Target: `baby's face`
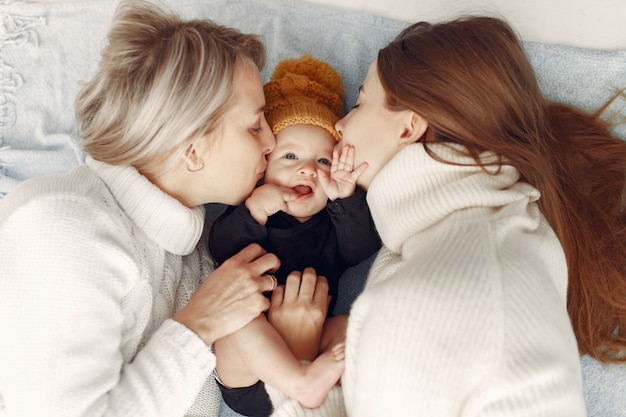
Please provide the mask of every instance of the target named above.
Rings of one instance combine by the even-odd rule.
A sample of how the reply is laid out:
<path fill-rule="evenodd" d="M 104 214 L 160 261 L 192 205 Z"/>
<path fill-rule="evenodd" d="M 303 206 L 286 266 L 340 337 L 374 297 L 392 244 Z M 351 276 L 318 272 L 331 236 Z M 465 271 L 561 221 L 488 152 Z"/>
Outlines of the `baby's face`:
<path fill-rule="evenodd" d="M 306 221 L 313 215 L 325 208 L 328 197 L 319 183 L 318 170 L 330 172 L 333 149 L 335 145 L 335 140 L 326 130 L 318 126 L 307 124 L 299 124 L 286 127 L 276 135 L 276 147 L 269 156 L 264 182 L 290 188 L 301 195 L 295 200 L 287 203 L 287 212 L 302 221 Z"/>

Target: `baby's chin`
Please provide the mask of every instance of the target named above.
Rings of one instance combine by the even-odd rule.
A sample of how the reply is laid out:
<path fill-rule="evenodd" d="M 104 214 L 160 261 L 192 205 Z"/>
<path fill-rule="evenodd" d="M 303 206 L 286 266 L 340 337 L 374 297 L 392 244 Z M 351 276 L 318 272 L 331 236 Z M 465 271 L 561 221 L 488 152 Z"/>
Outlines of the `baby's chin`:
<path fill-rule="evenodd" d="M 309 220 L 313 216 L 318 213 L 326 207 L 326 204 L 321 205 L 316 205 L 316 207 L 311 207 L 309 204 L 305 205 L 298 205 L 297 201 L 291 201 L 287 203 L 287 207 L 285 211 L 288 214 L 302 222 Z"/>

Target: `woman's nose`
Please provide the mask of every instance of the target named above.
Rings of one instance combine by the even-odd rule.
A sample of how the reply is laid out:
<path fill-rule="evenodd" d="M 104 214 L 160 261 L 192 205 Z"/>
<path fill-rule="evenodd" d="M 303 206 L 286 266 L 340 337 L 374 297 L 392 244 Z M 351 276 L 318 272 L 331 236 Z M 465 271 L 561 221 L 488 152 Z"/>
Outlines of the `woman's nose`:
<path fill-rule="evenodd" d="M 341 140 L 343 139 L 343 135 L 344 121 L 347 115 L 343 118 L 338 120 L 335 125 L 335 129 L 337 132 L 340 139 Z"/>
<path fill-rule="evenodd" d="M 263 155 L 267 155 L 273 151 L 276 145 L 276 140 L 274 135 L 271 130 L 268 129 L 264 132 L 263 132 L 261 140 L 261 144 Z"/>

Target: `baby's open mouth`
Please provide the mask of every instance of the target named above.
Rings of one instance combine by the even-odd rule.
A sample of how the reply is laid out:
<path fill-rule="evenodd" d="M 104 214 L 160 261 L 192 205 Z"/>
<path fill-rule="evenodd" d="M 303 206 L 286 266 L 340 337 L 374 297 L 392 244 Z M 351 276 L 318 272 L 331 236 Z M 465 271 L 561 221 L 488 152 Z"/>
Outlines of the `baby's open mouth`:
<path fill-rule="evenodd" d="M 293 187 L 293 189 L 294 191 L 301 195 L 306 195 L 312 193 L 312 188 L 309 186 L 303 185 L 299 185 L 295 187 Z"/>

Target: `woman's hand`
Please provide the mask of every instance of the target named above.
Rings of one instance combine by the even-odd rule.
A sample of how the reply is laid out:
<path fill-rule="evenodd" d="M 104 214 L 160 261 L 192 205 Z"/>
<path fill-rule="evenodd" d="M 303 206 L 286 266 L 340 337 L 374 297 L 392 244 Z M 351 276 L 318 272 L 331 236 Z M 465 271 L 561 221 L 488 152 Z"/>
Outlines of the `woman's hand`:
<path fill-rule="evenodd" d="M 274 282 L 265 272 L 278 270 L 280 262 L 274 254 L 269 254 L 257 244 L 251 244 L 225 262 L 206 278 L 194 293 L 185 307 L 172 318 L 183 324 L 198 335 L 208 346 L 216 340 L 237 330 L 247 324 L 261 313 L 269 308 L 269 300 L 261 293 L 270 289 Z"/>
<path fill-rule="evenodd" d="M 303 360 L 313 361 L 317 357 L 324 324 L 329 304 L 328 285 L 326 278 L 322 276 L 318 277 L 313 268 L 306 268 L 303 273 L 293 272 L 287 277 L 286 285 L 277 287 L 272 294 L 271 304 L 268 314 L 268 320 L 282 337 L 296 358 Z"/>

